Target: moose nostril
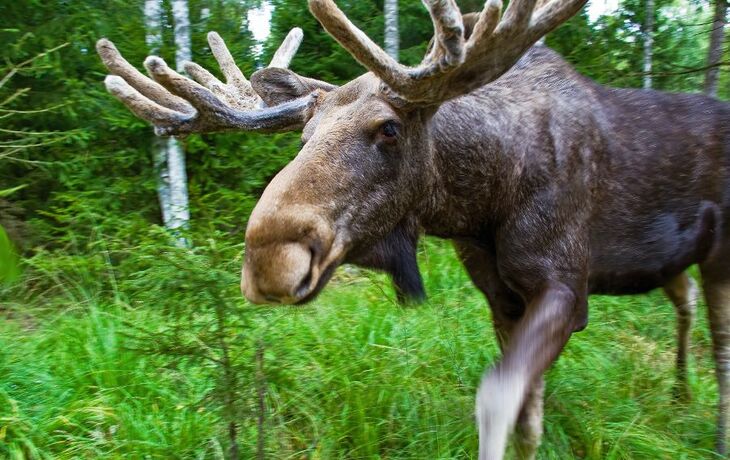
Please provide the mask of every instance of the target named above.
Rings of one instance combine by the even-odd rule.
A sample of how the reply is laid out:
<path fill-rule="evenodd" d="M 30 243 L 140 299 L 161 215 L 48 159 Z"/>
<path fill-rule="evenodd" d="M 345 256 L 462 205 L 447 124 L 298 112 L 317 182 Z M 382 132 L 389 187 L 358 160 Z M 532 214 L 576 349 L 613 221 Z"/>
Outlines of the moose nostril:
<path fill-rule="evenodd" d="M 312 280 L 314 268 L 317 263 L 318 248 L 319 244 L 315 244 L 309 246 L 310 254 L 310 264 L 309 269 L 307 273 L 296 288 L 294 293 L 295 297 L 300 298 L 305 296 L 309 290 L 310 285 Z"/>
<path fill-rule="evenodd" d="M 299 298 L 303 297 L 307 294 L 312 278 L 312 270 L 310 270 L 297 287 L 295 291 L 295 297 Z"/>

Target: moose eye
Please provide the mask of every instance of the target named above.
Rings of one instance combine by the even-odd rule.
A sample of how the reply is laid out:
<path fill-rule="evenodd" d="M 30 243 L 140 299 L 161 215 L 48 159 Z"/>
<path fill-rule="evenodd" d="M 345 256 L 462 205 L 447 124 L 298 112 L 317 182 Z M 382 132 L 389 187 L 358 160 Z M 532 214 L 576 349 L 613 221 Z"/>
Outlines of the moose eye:
<path fill-rule="evenodd" d="M 380 126 L 380 131 L 383 137 L 388 138 L 394 138 L 397 136 L 399 129 L 399 124 L 393 120 L 389 120 L 384 123 Z"/>
<path fill-rule="evenodd" d="M 378 129 L 377 136 L 379 144 L 384 145 L 393 145 L 396 143 L 401 126 L 397 121 L 393 120 L 388 120 L 381 124 Z"/>

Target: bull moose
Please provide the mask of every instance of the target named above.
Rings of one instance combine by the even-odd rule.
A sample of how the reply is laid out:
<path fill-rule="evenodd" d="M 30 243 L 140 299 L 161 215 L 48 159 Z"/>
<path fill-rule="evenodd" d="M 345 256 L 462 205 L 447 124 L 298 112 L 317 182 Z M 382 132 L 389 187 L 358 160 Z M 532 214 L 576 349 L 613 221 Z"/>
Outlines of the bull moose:
<path fill-rule="evenodd" d="M 699 263 L 709 315 L 719 392 L 717 451 L 725 455 L 730 395 L 730 105 L 703 96 L 605 87 L 582 76 L 538 40 L 576 13 L 586 0 L 511 0 L 502 14 L 502 0 L 487 0 L 481 13 L 462 16 L 454 0 L 424 0 L 436 33 L 422 63 L 415 67 L 401 66 L 357 28 L 331 0 L 309 0 L 309 8 L 327 31 L 370 72 L 340 87 L 299 75 L 286 68 L 301 39 L 301 30 L 292 30 L 270 65 L 245 79 L 218 34 L 209 33 L 209 43 L 226 79 L 225 84 L 193 62 L 184 66 L 191 79 L 174 72 L 157 56 L 145 60 L 151 80 L 126 62 L 109 40 L 99 40 L 97 50 L 112 74 L 105 79 L 108 90 L 163 135 L 235 130 L 272 131 L 302 130 L 302 150 L 266 187 L 248 222 L 241 290 L 251 302 L 297 304 L 310 301 L 321 291 L 339 265 L 348 262 L 389 272 L 400 296 L 422 298 L 423 288 L 415 257 L 418 237 L 423 233 L 453 240 L 469 276 L 488 300 L 503 356 L 484 376 L 476 396 L 480 460 L 502 459 L 510 432 L 515 431 L 516 450 L 521 458 L 534 458 L 542 432 L 543 373 L 555 361 L 572 333 L 587 327 L 589 294 L 635 294 L 662 287 L 679 311 L 677 368 L 679 386 L 686 389 L 686 355 L 697 290 L 684 270 Z"/>

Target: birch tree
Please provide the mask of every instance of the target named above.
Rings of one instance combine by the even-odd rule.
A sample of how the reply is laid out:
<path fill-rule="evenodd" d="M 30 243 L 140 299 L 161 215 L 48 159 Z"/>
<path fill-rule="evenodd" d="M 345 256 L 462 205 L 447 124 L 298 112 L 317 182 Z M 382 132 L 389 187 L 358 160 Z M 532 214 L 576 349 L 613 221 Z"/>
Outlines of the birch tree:
<path fill-rule="evenodd" d="M 152 146 L 155 171 L 157 178 L 157 193 L 164 225 L 169 228 L 170 217 L 171 213 L 169 175 L 167 165 L 167 141 L 160 138 L 154 137 Z M 145 26 L 146 33 L 145 39 L 148 50 L 150 54 L 159 54 L 162 44 L 162 31 L 161 24 L 162 4 L 162 0 L 145 0 L 144 8 Z"/>
<path fill-rule="evenodd" d="M 644 39 L 643 48 L 643 86 L 646 90 L 652 88 L 652 78 L 651 74 L 652 70 L 653 48 L 654 18 L 655 3 L 654 0 L 646 0 L 645 11 Z"/>
<path fill-rule="evenodd" d="M 715 0 L 715 7 L 709 46 L 708 52 L 707 67 L 704 84 L 704 93 L 709 96 L 716 98 L 719 74 L 719 69 L 718 65 L 721 61 L 723 52 L 724 30 L 726 22 L 727 4 L 727 0 Z"/>
<path fill-rule="evenodd" d="M 190 219 L 188 197 L 187 180 L 184 151 L 177 139 L 170 137 L 167 142 L 167 166 L 169 177 L 170 203 L 170 217 L 165 226 L 174 231 L 187 227 Z M 192 60 L 191 51 L 191 36 L 188 5 L 187 0 L 171 0 L 174 23 L 175 61 L 177 72 L 184 73 L 184 63 Z M 185 239 L 178 239 L 181 243 L 186 244 Z"/>
<path fill-rule="evenodd" d="M 157 189 L 163 222 L 166 228 L 175 231 L 188 226 L 189 220 L 189 211 L 187 185 L 187 180 L 184 151 L 177 139 L 171 137 L 167 139 L 154 138 L 153 144 L 155 169 L 157 176 Z M 175 0 L 171 2 L 174 22 L 175 58 L 176 71 L 181 72 L 185 61 L 191 60 L 191 50 L 190 27 L 187 0 Z M 144 10 L 146 33 L 146 44 L 151 54 L 159 54 L 162 44 L 162 28 L 161 24 L 162 8 L 162 0 L 145 0 Z M 184 245 L 188 242 L 183 238 L 178 238 L 179 244 Z"/>
<path fill-rule="evenodd" d="M 398 60 L 399 46 L 398 10 L 398 0 L 384 0 L 384 7 L 385 28 L 384 33 L 384 48 L 387 53 L 396 60 Z"/>

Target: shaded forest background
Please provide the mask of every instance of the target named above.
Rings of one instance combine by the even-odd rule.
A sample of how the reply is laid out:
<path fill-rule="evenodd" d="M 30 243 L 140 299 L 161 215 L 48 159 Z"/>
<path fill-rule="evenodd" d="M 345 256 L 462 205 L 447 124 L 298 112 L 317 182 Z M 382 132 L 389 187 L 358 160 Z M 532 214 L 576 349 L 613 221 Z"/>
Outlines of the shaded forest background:
<path fill-rule="evenodd" d="M 470 458 L 476 450 L 472 422 L 473 390 L 484 367 L 496 353 L 485 308 L 445 243 L 424 240 L 420 256 L 431 301 L 419 311 L 397 308 L 388 282 L 380 275 L 357 271 L 341 272 L 316 306 L 297 311 L 256 309 L 241 300 L 238 283 L 246 219 L 267 182 L 298 152 L 298 134 L 193 135 L 181 141 L 186 154 L 191 220 L 185 234 L 191 247 L 178 247 L 161 223 L 152 129 L 105 92 L 102 82 L 106 73 L 93 48 L 98 37 L 111 38 L 129 61 L 139 66 L 148 54 L 141 1 L 0 1 L 0 225 L 0 458 Z M 697 398 L 686 412 L 696 414 L 680 423 L 670 402 L 673 316 L 660 296 L 633 300 L 598 299 L 612 314 L 593 318 L 595 335 L 566 352 L 583 363 L 559 364 L 550 380 L 559 395 L 548 406 L 546 458 L 654 458 L 699 458 L 711 455 L 714 394 L 705 329 L 695 334 L 700 371 L 692 376 Z M 247 23 L 247 10 L 261 6 L 261 1 L 189 0 L 193 60 L 209 69 L 217 69 L 204 36 L 212 29 L 221 33 L 246 76 L 266 63 L 290 27 L 302 27 L 305 40 L 290 67 L 300 74 L 342 84 L 364 70 L 320 28 L 302 1 L 272 0 L 271 34 L 259 49 Z M 585 10 L 548 37 L 546 41 L 588 77 L 611 86 L 642 87 L 645 1 L 623 0 L 616 11 L 591 21 Z M 656 0 L 654 12 L 652 86 L 662 91 L 702 92 L 714 5 L 697 0 Z M 399 1 L 400 59 L 406 63 L 419 63 L 433 29 L 420 0 Z M 383 1 L 338 1 L 352 20 L 378 43 L 383 43 Z M 174 50 L 172 14 L 164 1 L 162 56 L 172 59 Z M 717 97 L 730 98 L 730 78 L 722 63 Z M 591 351 L 595 348 L 614 350 L 613 342 L 623 344 L 627 354 L 619 358 Z M 581 391 L 584 384 L 596 392 L 566 403 L 563 397 Z M 464 12 L 479 10 L 482 1 L 459 1 Z M 588 381 L 597 368 L 612 383 Z"/>

